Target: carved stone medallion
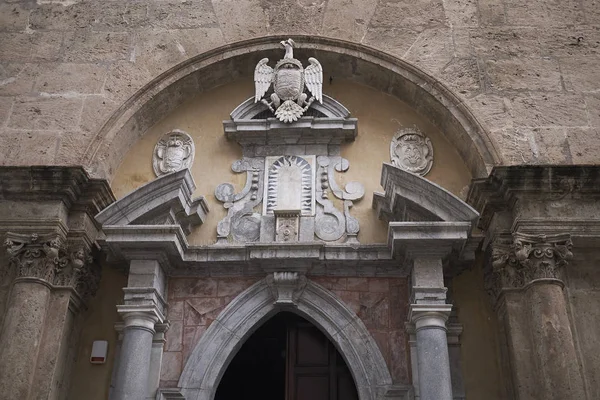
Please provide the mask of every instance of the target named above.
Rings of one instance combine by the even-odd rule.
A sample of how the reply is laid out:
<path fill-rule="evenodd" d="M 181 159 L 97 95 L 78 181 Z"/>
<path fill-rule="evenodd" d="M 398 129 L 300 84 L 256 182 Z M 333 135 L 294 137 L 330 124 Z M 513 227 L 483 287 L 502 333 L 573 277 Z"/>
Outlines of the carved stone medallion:
<path fill-rule="evenodd" d="M 191 167 L 194 159 L 195 148 L 192 138 L 186 132 L 179 130 L 174 130 L 167 133 L 159 140 L 154 149 L 152 162 L 155 175 L 159 176 Z"/>
<path fill-rule="evenodd" d="M 433 164 L 433 149 L 431 141 L 416 127 L 401 129 L 395 134 L 390 147 L 390 152 L 392 164 L 404 170 L 423 176 L 429 172 Z"/>

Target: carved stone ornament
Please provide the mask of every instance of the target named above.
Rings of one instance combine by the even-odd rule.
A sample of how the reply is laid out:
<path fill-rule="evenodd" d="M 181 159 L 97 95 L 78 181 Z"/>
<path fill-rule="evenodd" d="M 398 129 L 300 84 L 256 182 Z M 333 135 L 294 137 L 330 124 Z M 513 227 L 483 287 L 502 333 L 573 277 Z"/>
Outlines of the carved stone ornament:
<path fill-rule="evenodd" d="M 572 242 L 569 234 L 553 235 L 533 235 L 514 233 L 512 241 L 498 240 L 493 244 L 491 258 L 491 266 L 486 273 L 486 289 L 494 300 L 498 298 L 504 289 L 521 289 L 533 281 L 546 279 L 555 280 L 561 280 L 561 268 L 567 265 L 568 261 L 573 257 L 572 250 Z"/>
<path fill-rule="evenodd" d="M 267 65 L 270 59 L 264 58 L 256 65 L 254 74 L 255 88 L 255 103 L 260 101 L 268 107 L 281 122 L 289 123 L 298 120 L 315 100 L 322 104 L 322 92 L 323 72 L 321 64 L 314 58 L 308 58 L 310 65 L 304 69 L 301 62 L 293 58 L 293 50 L 295 43 L 291 38 L 286 41 L 279 42 L 285 49 L 284 58 L 278 61 L 274 69 Z M 272 83 L 275 91 L 270 95 L 270 102 L 263 98 L 269 89 Z M 311 98 L 305 91 L 305 87 L 310 92 Z"/>
<path fill-rule="evenodd" d="M 17 277 L 32 277 L 42 279 L 55 286 L 74 288 L 82 298 L 86 299 L 94 295 L 98 287 L 100 276 L 100 270 L 94 263 L 88 251 L 81 247 L 76 247 L 69 250 L 56 235 L 23 235 L 9 232 L 4 243 L 9 257 L 9 265 L 16 270 Z"/>
<path fill-rule="evenodd" d="M 194 159 L 195 149 L 192 138 L 185 132 L 180 130 L 174 130 L 167 133 L 159 140 L 154 149 L 152 161 L 154 173 L 159 176 L 191 167 Z"/>
<path fill-rule="evenodd" d="M 431 169 L 433 164 L 433 149 L 431 140 L 427 137 L 416 127 L 412 128 L 407 128 L 399 130 L 394 136 L 390 148 L 391 161 L 393 165 L 410 172 L 423 176 L 427 174 Z"/>
<path fill-rule="evenodd" d="M 337 241 L 345 238 L 347 242 L 356 242 L 360 224 L 350 213 L 353 202 L 363 198 L 365 191 L 364 186 L 358 182 L 349 182 L 342 190 L 335 181 L 335 173 L 349 170 L 349 161 L 339 156 L 274 156 L 266 157 L 244 158 L 235 162 L 232 167 L 234 172 L 247 172 L 246 184 L 242 192 L 236 193 L 233 184 L 223 183 L 216 188 L 215 196 L 228 210 L 228 215 L 217 225 L 217 237 L 222 242 L 251 242 L 258 241 L 265 230 L 264 223 L 274 224 L 271 241 L 281 239 L 282 225 L 287 222 L 291 235 L 286 242 L 295 237 L 291 232 L 299 232 L 299 241 L 311 241 L 318 239 L 325 241 Z M 277 227 L 274 220 L 270 220 L 276 211 L 287 212 L 300 211 L 300 227 L 292 221 L 278 218 Z M 330 199 L 331 195 L 342 201 L 343 210 L 339 210 Z M 263 202 L 263 197 L 267 200 L 262 206 L 262 215 L 256 212 L 257 207 Z M 311 227 L 312 231 L 305 230 L 302 220 L 309 219 L 306 225 Z M 304 240 L 300 237 L 304 231 Z"/>
<path fill-rule="evenodd" d="M 295 306 L 299 297 L 300 297 L 307 283 L 307 279 L 304 275 L 300 275 L 296 272 L 274 272 L 273 274 L 267 276 L 266 281 L 271 290 L 274 299 L 274 303 L 278 305 L 289 306 Z"/>

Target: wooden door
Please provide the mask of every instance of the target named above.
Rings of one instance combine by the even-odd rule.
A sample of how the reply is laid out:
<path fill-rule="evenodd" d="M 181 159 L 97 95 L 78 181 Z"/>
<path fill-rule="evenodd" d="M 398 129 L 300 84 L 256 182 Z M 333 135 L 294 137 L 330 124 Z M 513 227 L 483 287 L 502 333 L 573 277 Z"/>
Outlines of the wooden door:
<path fill-rule="evenodd" d="M 291 321 L 288 326 L 287 365 L 287 373 L 286 386 L 287 400 L 358 400 L 357 392 L 351 375 L 343 359 L 330 341 L 318 328 L 306 321 L 298 318 Z"/>

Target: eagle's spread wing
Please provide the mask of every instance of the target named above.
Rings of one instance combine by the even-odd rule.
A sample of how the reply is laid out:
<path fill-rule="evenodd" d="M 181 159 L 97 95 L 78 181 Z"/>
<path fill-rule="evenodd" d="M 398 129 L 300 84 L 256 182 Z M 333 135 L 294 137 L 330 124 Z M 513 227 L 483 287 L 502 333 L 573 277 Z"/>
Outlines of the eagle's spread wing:
<path fill-rule="evenodd" d="M 262 98 L 268 90 L 272 82 L 273 78 L 273 68 L 267 65 L 269 58 L 264 58 L 256 65 L 254 74 L 255 88 L 255 103 L 261 100 Z"/>
<path fill-rule="evenodd" d="M 316 59 L 311 57 L 308 60 L 310 64 L 304 71 L 305 83 L 308 89 L 319 102 L 322 103 L 323 70 L 321 64 Z"/>

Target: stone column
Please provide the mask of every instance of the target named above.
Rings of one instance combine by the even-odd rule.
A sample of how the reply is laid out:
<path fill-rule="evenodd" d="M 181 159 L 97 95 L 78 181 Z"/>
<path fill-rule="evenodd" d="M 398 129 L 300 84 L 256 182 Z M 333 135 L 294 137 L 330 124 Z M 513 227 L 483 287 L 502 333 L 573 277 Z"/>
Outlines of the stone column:
<path fill-rule="evenodd" d="M 114 393 L 114 398 L 118 400 L 138 400 L 146 398 L 148 393 L 148 383 L 153 339 L 155 332 L 155 324 L 159 321 L 160 317 L 153 308 L 119 306 L 119 311 L 124 321 L 123 338 L 120 354 L 120 361 L 118 366 L 116 387 Z"/>
<path fill-rule="evenodd" d="M 84 299 L 93 292 L 99 278 L 83 247 L 73 252 L 68 251 L 57 234 L 37 235 L 26 235 L 7 233 L 5 244 L 9 257 L 9 268 L 16 270 L 16 277 L 12 285 L 0 336 L 0 392 L 9 394 L 13 397 L 21 399 L 38 398 L 58 398 L 64 390 L 62 385 L 70 365 L 68 360 L 75 330 L 75 317 L 82 306 Z"/>
<path fill-rule="evenodd" d="M 446 303 L 446 289 L 443 282 L 442 260 L 438 258 L 415 258 L 411 277 L 412 281 L 412 295 L 409 320 L 415 325 L 419 396 L 420 400 L 452 400 L 452 389 L 446 323 L 451 311 L 452 306 Z"/>
<path fill-rule="evenodd" d="M 153 386 L 150 382 L 156 374 L 160 374 L 160 370 L 153 370 L 153 377 L 150 376 L 152 358 L 153 342 L 157 329 L 157 325 L 165 322 L 164 314 L 166 309 L 166 304 L 163 297 L 166 287 L 165 277 L 158 261 L 150 260 L 132 260 L 130 265 L 128 285 L 125 289 L 124 304 L 117 306 L 118 312 L 122 317 L 124 323 L 122 333 L 123 339 L 120 350 L 115 386 L 112 397 L 115 400 L 138 400 L 150 397 Z"/>
<path fill-rule="evenodd" d="M 572 256 L 571 249 L 572 245 L 569 235 L 531 235 L 515 233 L 511 241 L 497 239 L 493 246 L 492 261 L 486 277 L 487 289 L 495 301 L 495 306 L 505 330 L 515 395 L 516 399 L 527 399 L 532 398 L 549 400 L 585 398 L 583 379 L 578 364 L 573 334 L 571 329 L 561 275 L 561 270 Z"/>

